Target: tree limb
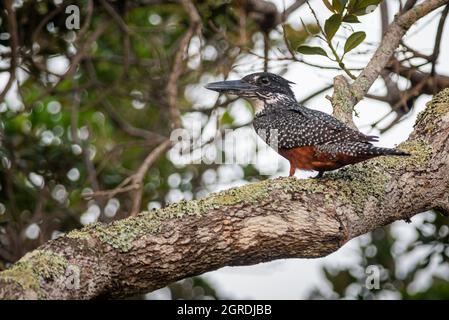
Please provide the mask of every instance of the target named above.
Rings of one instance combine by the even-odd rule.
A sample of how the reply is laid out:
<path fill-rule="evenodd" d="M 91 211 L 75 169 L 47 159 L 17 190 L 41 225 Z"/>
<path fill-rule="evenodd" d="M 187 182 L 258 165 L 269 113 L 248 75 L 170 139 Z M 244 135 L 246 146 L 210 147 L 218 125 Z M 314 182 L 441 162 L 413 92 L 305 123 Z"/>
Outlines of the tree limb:
<path fill-rule="evenodd" d="M 170 74 L 166 88 L 166 92 L 168 97 L 168 106 L 173 130 L 182 127 L 181 114 L 177 106 L 178 86 L 178 81 L 183 71 L 184 55 L 188 49 L 191 40 L 196 33 L 198 33 L 201 27 L 201 19 L 193 3 L 188 0 L 179 0 L 188 14 L 190 21 L 190 25 L 187 31 L 183 36 L 179 44 L 179 46 L 174 58 L 173 67 Z"/>
<path fill-rule="evenodd" d="M 397 220 L 404 219 L 433 208 L 447 212 L 449 205 L 449 88 L 436 96 L 418 118 L 413 134 L 399 147 L 412 153 L 412 157 L 404 158 L 387 157 L 365 162 L 327 175 L 323 180 L 287 178 L 263 181 L 224 191 L 196 201 L 182 202 L 106 225 L 94 224 L 51 241 L 25 256 L 11 268 L 0 273 L 0 299 L 31 298 L 53 299 L 57 298 L 76 299 L 119 297 L 151 291 L 183 278 L 231 265 L 246 265 L 283 258 L 310 258 L 321 257 L 337 250 L 348 240 Z"/>
<path fill-rule="evenodd" d="M 449 0 L 428 0 L 413 7 L 407 11 L 396 16 L 394 20 L 389 26 L 379 46 L 367 65 L 346 92 L 338 92 L 339 97 L 333 97 L 333 101 L 338 101 L 337 105 L 341 105 L 343 109 L 350 111 L 352 115 L 353 107 L 363 98 L 382 71 L 388 64 L 395 50 L 399 45 L 403 37 L 408 30 L 415 22 L 429 13 L 445 4 L 449 3 Z"/>
<path fill-rule="evenodd" d="M 425 84 L 422 89 L 422 93 L 432 95 L 436 91 L 440 91 L 445 88 L 449 87 L 449 76 L 443 75 L 436 75 L 432 77 L 429 73 L 424 72 L 412 67 L 402 65 L 400 62 L 394 59 L 387 65 L 386 69 L 403 77 L 410 80 L 412 86 L 414 86 L 426 79 L 429 79 Z"/>

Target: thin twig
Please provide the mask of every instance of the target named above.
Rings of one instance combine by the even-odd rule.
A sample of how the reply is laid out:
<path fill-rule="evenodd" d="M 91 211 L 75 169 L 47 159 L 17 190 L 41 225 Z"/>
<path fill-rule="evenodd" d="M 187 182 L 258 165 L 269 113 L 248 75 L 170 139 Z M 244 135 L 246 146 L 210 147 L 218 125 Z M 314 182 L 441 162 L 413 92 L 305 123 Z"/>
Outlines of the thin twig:
<path fill-rule="evenodd" d="M 297 0 L 293 3 L 287 8 L 285 10 L 283 13 L 283 20 L 285 21 L 288 16 L 299 8 L 307 2 L 304 0 Z"/>
<path fill-rule="evenodd" d="M 444 26 L 447 16 L 449 12 L 449 3 L 444 9 L 441 15 L 438 26 L 436 36 L 434 48 L 432 55 L 432 65 L 430 75 L 434 77 L 436 70 L 436 66 L 438 58 L 440 52 L 441 40 L 444 28 Z"/>
<path fill-rule="evenodd" d="M 72 106 L 71 111 L 71 133 L 72 141 L 76 144 L 80 146 L 88 175 L 88 179 L 92 187 L 95 192 L 100 190 L 99 182 L 98 181 L 96 172 L 95 167 L 91 159 L 90 150 L 84 146 L 78 134 L 78 122 L 79 114 L 80 96 L 78 91 L 74 91 L 74 97 Z"/>
<path fill-rule="evenodd" d="M 407 0 L 406 4 L 403 6 L 405 7 L 403 7 L 401 12 L 403 13 L 409 10 L 414 7 L 417 1 L 418 0 Z"/>
<path fill-rule="evenodd" d="M 100 2 L 101 4 L 108 13 L 116 22 L 122 31 L 129 35 L 130 33 L 131 35 L 131 31 L 127 25 L 123 20 L 122 18 L 109 3 L 105 0 L 100 0 Z"/>
<path fill-rule="evenodd" d="M 198 32 L 201 26 L 201 19 L 193 3 L 189 0 L 181 0 L 181 3 L 189 16 L 190 22 L 189 28 L 180 41 L 174 60 L 173 67 L 170 73 L 166 89 L 168 100 L 168 107 L 173 128 L 176 129 L 181 127 L 181 115 L 177 105 L 178 85 L 178 81 L 183 71 L 183 57 L 187 50 L 192 37 Z"/>
<path fill-rule="evenodd" d="M 318 90 L 299 101 L 299 104 L 304 104 L 313 98 L 319 95 L 332 88 L 333 86 L 333 84 L 330 84 Z"/>
<path fill-rule="evenodd" d="M 269 35 L 267 32 L 263 32 L 264 44 L 264 57 L 263 62 L 264 60 L 264 66 L 263 68 L 264 72 L 268 72 L 269 56 L 270 42 Z"/>
<path fill-rule="evenodd" d="M 147 172 L 152 165 L 159 157 L 163 153 L 167 150 L 172 144 L 170 140 L 166 140 L 166 141 L 162 143 L 157 147 L 147 156 L 142 164 L 132 179 L 133 183 L 139 186 L 132 196 L 132 209 L 130 215 L 135 217 L 139 213 L 141 204 L 143 189 L 143 183 L 144 177 Z"/>

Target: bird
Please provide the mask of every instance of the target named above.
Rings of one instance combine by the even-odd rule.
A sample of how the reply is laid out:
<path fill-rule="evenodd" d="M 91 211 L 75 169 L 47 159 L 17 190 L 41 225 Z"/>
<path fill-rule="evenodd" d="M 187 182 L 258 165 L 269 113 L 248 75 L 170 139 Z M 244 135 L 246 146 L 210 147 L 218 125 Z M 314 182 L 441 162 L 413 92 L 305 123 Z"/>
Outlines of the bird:
<path fill-rule="evenodd" d="M 265 72 L 251 73 L 239 80 L 232 80 L 208 83 L 205 88 L 216 92 L 234 95 L 248 100 L 252 105 L 255 112 L 253 122 L 253 126 L 259 136 L 268 144 L 273 147 L 273 133 L 277 141 L 277 152 L 289 161 L 290 165 L 289 176 L 294 176 L 296 169 L 318 171 L 316 178 L 321 178 L 325 172 L 333 170 L 380 156 L 409 156 L 410 154 L 395 148 L 386 148 L 374 146 L 372 142 L 378 142 L 378 137 L 373 135 L 367 135 L 346 125 L 329 114 L 300 105 L 297 101 L 291 87 L 294 83 L 276 74 Z"/>

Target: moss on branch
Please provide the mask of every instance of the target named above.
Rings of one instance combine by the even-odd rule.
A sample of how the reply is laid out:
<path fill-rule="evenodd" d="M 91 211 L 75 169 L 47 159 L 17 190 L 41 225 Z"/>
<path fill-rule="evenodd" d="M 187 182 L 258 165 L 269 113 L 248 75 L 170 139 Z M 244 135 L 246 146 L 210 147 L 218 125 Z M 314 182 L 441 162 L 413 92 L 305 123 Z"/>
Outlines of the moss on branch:
<path fill-rule="evenodd" d="M 92 236 L 122 252 L 126 252 L 131 250 L 134 241 L 142 235 L 157 233 L 160 229 L 164 220 L 184 217 L 194 215 L 196 216 L 205 214 L 213 210 L 225 206 L 230 206 L 241 203 L 249 204 L 254 203 L 268 195 L 269 180 L 250 184 L 217 193 L 203 199 L 188 201 L 181 201 L 178 203 L 172 204 L 164 208 L 148 212 L 146 211 L 141 213 L 135 218 L 128 218 L 114 222 L 107 226 L 97 223 L 91 224 L 80 230 L 71 231 L 67 236 L 71 238 L 83 239 L 87 240 Z"/>
<path fill-rule="evenodd" d="M 68 261 L 62 256 L 51 251 L 43 250 L 36 250 L 26 254 L 26 255 L 10 268 L 0 273 L 0 280 L 7 282 L 13 282 L 19 284 L 25 292 L 30 294 L 32 298 L 40 298 L 40 284 L 42 280 L 50 280 L 57 281 L 62 276 L 63 276 L 68 265 Z"/>
<path fill-rule="evenodd" d="M 325 178 L 320 180 L 310 179 L 283 178 L 252 183 L 236 188 L 213 194 L 203 199 L 188 201 L 182 201 L 164 208 L 148 212 L 142 212 L 139 216 L 116 221 L 107 226 L 97 223 L 89 225 L 82 229 L 70 232 L 67 236 L 71 238 L 86 239 L 93 237 L 121 252 L 127 252 L 132 249 L 134 241 L 144 235 L 155 234 L 160 231 L 164 221 L 170 219 L 179 219 L 185 216 L 201 216 L 221 207 L 232 206 L 238 204 L 250 204 L 255 203 L 265 198 L 274 190 L 279 190 L 286 194 L 301 193 L 312 194 L 322 194 L 327 205 L 340 204 L 352 206 L 358 214 L 363 214 L 366 203 L 371 197 L 381 201 L 391 177 L 391 172 L 398 170 L 409 171 L 424 167 L 432 152 L 431 146 L 423 140 L 411 140 L 401 144 L 400 148 L 413 154 L 409 157 L 383 157 L 348 167 L 326 174 Z"/>

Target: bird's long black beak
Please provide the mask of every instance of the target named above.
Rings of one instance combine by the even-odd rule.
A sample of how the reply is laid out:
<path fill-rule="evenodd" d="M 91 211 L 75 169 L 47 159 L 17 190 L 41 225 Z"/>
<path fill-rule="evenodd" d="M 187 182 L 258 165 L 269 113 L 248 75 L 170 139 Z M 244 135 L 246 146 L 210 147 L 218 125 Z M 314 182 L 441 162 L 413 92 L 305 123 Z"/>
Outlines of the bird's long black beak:
<path fill-rule="evenodd" d="M 256 86 L 241 80 L 233 80 L 231 81 L 223 81 L 210 83 L 206 85 L 205 84 L 205 88 L 222 93 L 224 93 L 240 95 L 244 93 L 247 93 L 255 91 L 258 87 Z"/>

